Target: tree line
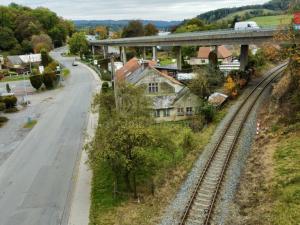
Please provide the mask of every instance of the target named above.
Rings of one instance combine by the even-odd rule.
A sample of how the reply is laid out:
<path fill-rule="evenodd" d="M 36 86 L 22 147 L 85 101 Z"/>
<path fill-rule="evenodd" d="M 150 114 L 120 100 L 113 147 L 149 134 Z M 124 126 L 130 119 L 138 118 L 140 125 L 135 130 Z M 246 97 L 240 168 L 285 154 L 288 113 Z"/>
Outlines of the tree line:
<path fill-rule="evenodd" d="M 39 7 L 34 9 L 13 3 L 8 6 L 0 6 L 0 50 L 9 52 L 9 54 L 24 54 L 34 52 L 39 52 L 42 48 L 48 49 L 54 47 L 59 47 L 66 43 L 67 37 L 72 35 L 75 30 L 73 22 L 59 17 L 53 12 L 46 8 Z"/>

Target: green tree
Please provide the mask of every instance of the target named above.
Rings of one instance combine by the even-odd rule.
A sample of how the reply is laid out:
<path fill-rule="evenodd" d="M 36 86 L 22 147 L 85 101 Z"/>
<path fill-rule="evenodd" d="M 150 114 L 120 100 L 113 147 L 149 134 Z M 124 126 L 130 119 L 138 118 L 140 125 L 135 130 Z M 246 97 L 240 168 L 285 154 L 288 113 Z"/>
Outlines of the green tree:
<path fill-rule="evenodd" d="M 47 89 L 49 90 L 54 88 L 56 80 L 56 76 L 55 71 L 54 71 L 51 69 L 47 67 L 46 67 L 44 72 L 43 75 L 43 82 Z"/>
<path fill-rule="evenodd" d="M 147 158 L 147 153 L 156 142 L 156 137 L 151 128 L 153 121 L 149 111 L 149 100 L 145 97 L 143 88 L 121 83 L 123 84 L 118 84 L 117 90 L 118 107 L 116 108 L 115 104 L 114 93 L 110 89 L 100 95 L 100 123 L 97 131 L 94 152 L 93 150 L 91 159 L 100 159 L 106 161 L 110 166 L 115 175 L 116 184 L 121 175 L 125 183 L 127 190 L 133 193 L 135 198 L 137 195 L 137 176 L 140 171 L 148 169 L 151 163 L 151 159 Z"/>
<path fill-rule="evenodd" d="M 82 32 L 76 32 L 78 33 L 74 33 L 72 37 L 70 38 L 69 43 L 70 52 L 73 54 L 80 54 L 80 58 L 81 57 L 87 52 L 88 52 L 88 43 L 86 39 L 85 34 Z"/>
<path fill-rule="evenodd" d="M 132 20 L 134 21 L 130 21 L 127 26 L 124 27 L 122 33 L 122 38 L 136 37 L 145 36 L 144 27 L 141 21 L 137 20 Z"/>
<path fill-rule="evenodd" d="M 33 35 L 31 39 L 31 43 L 34 51 L 36 53 L 42 52 L 40 51 L 43 49 L 49 52 L 53 48 L 52 39 L 46 34 L 41 34 L 39 35 Z"/>
<path fill-rule="evenodd" d="M 198 97 L 203 98 L 207 97 L 210 93 L 210 91 L 208 81 L 206 76 L 203 71 L 204 70 L 199 70 L 195 73 L 197 73 L 196 77 L 188 84 L 188 86 L 192 93 L 193 93 L 198 96 Z"/>
<path fill-rule="evenodd" d="M 154 24 L 150 23 L 146 25 L 145 24 L 144 31 L 144 35 L 147 36 L 152 36 L 157 35 L 159 31 Z"/>
<path fill-rule="evenodd" d="M 14 38 L 14 34 L 10 28 L 4 27 L 0 28 L 0 49 L 3 50 L 9 50 L 13 48 L 17 43 L 17 41 L 15 37 Z"/>

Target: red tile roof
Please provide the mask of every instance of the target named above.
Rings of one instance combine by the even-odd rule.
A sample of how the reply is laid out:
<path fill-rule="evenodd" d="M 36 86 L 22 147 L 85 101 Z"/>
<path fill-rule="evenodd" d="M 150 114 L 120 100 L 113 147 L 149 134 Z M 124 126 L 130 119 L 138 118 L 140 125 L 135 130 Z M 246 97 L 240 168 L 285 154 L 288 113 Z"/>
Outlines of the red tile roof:
<path fill-rule="evenodd" d="M 141 67 L 142 65 L 140 60 L 135 57 L 130 60 L 120 69 L 116 71 L 116 76 L 117 80 L 125 80 L 129 75 L 133 73 Z M 172 77 L 169 76 L 159 71 L 155 68 L 153 67 L 157 64 L 156 63 L 155 61 L 147 61 L 148 63 L 148 67 L 154 70 L 159 74 L 164 77 L 170 80 L 172 82 L 181 85 L 181 83 Z"/>
<path fill-rule="evenodd" d="M 232 53 L 223 45 L 219 46 L 218 47 L 218 58 L 220 59 L 224 59 L 232 56 Z M 198 53 L 198 58 L 204 59 L 208 59 L 209 57 L 209 55 L 212 50 L 210 47 L 200 47 Z"/>
<path fill-rule="evenodd" d="M 141 66 L 139 60 L 135 57 L 130 60 L 120 69 L 116 71 L 116 76 L 117 80 L 121 80 L 126 79 L 127 76 L 131 74 L 135 71 Z"/>

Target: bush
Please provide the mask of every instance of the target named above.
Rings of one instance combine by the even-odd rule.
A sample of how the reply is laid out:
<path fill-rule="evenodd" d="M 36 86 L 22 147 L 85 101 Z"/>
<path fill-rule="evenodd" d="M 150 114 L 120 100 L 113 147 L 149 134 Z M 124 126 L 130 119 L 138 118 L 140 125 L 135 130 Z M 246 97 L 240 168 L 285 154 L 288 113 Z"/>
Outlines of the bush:
<path fill-rule="evenodd" d="M 37 90 L 42 86 L 43 82 L 43 77 L 40 75 L 32 75 L 34 76 L 30 76 L 30 81 L 32 86 Z"/>
<path fill-rule="evenodd" d="M 8 118 L 3 116 L 0 116 L 0 124 L 3 123 L 7 122 L 8 120 Z"/>
<path fill-rule="evenodd" d="M 212 122 L 214 118 L 216 112 L 215 107 L 210 104 L 206 103 L 204 103 L 201 107 L 200 112 L 201 110 L 201 114 L 205 117 L 204 118 L 207 122 L 208 123 Z"/>
<path fill-rule="evenodd" d="M 108 82 L 103 82 L 102 86 L 102 90 L 103 92 L 107 92 L 109 90 L 109 86 Z"/>
<path fill-rule="evenodd" d="M 6 108 L 6 107 L 5 103 L 1 102 L 0 103 L 0 111 L 4 111 Z"/>
<path fill-rule="evenodd" d="M 56 76 L 55 72 L 48 67 L 46 67 L 43 75 L 43 82 L 47 89 L 53 89 L 55 85 L 56 77 Z"/>
<path fill-rule="evenodd" d="M 1 103 L 2 101 L 5 105 L 6 109 L 14 108 L 16 106 L 17 102 L 17 98 L 14 96 L 7 96 L 5 97 L 1 97 Z"/>
<path fill-rule="evenodd" d="M 9 74 L 8 70 L 0 70 L 0 80 L 7 76 L 9 76 Z"/>
<path fill-rule="evenodd" d="M 110 72 L 102 70 L 101 73 L 101 79 L 104 81 L 111 81 L 112 80 L 112 76 L 111 76 Z"/>
<path fill-rule="evenodd" d="M 56 71 L 57 66 L 60 65 L 55 61 L 51 61 L 53 62 L 49 63 L 49 64 L 48 66 L 51 70 Z"/>

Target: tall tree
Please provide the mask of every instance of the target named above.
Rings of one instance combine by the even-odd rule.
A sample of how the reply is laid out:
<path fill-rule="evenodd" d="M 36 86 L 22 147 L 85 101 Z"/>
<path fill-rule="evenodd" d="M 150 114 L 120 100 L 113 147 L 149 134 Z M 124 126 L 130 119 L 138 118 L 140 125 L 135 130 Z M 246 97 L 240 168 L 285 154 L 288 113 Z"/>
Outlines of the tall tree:
<path fill-rule="evenodd" d="M 145 24 L 144 30 L 145 36 L 152 36 L 157 35 L 159 31 L 154 24 L 150 23 L 146 25 Z"/>
<path fill-rule="evenodd" d="M 134 21 L 130 21 L 127 26 L 125 26 L 122 33 L 122 37 L 124 38 L 133 37 L 137 37 L 144 36 L 144 27 L 141 21 L 137 20 L 132 20 Z"/>
<path fill-rule="evenodd" d="M 76 32 L 78 33 L 74 33 L 72 37 L 70 38 L 69 43 L 70 52 L 73 54 L 77 54 L 79 53 L 81 57 L 88 51 L 88 43 L 86 39 L 85 34 L 82 32 Z"/>
<path fill-rule="evenodd" d="M 44 50 L 49 51 L 53 48 L 52 39 L 46 34 L 42 34 L 38 35 L 33 35 L 31 39 L 31 43 L 34 51 L 35 53 L 39 53 L 42 49 L 46 49 Z"/>

